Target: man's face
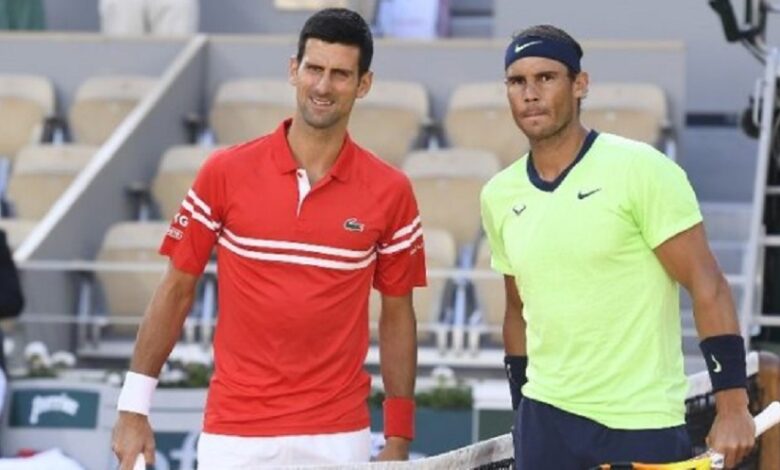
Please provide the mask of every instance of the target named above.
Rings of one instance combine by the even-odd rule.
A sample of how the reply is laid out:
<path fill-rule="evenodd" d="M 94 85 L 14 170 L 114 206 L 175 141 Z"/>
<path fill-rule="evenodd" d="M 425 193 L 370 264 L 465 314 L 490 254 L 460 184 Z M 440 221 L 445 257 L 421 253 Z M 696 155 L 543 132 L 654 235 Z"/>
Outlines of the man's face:
<path fill-rule="evenodd" d="M 328 129 L 337 124 L 348 121 L 349 115 L 356 98 L 362 98 L 370 88 L 372 77 L 371 72 L 366 72 L 361 78 L 358 73 L 358 64 L 360 52 L 358 47 L 340 44 L 330 43 L 317 39 L 309 38 L 306 43 L 304 53 L 300 62 L 295 57 L 290 60 L 289 77 L 290 83 L 296 87 L 296 96 L 298 112 L 308 126 L 318 129 Z"/>
<path fill-rule="evenodd" d="M 531 141 L 539 141 L 557 135 L 578 118 L 578 100 L 584 97 L 587 91 L 588 80 L 587 73 L 581 72 L 574 79 L 570 78 L 567 67 L 559 61 L 541 57 L 525 57 L 512 63 L 506 70 L 506 79 L 507 95 L 515 122 Z"/>

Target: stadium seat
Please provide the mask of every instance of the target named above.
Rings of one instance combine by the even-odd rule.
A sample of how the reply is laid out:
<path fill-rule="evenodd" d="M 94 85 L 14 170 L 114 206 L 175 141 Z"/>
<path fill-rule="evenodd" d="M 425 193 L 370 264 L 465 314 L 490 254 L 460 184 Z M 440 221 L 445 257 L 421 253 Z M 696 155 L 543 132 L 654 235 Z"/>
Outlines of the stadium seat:
<path fill-rule="evenodd" d="M 16 216 L 23 219 L 38 220 L 44 216 L 81 170 L 89 161 L 97 150 L 96 147 L 84 145 L 33 145 L 22 148 L 19 152 L 12 170 L 7 191 L 8 198 L 13 203 Z"/>
<path fill-rule="evenodd" d="M 413 295 L 414 306 L 417 318 L 418 329 L 418 338 L 422 341 L 429 339 L 432 335 L 436 335 L 436 342 L 440 350 L 444 349 L 445 333 L 440 315 L 445 304 L 445 296 L 448 278 L 440 275 L 433 276 L 429 274 L 427 287 L 415 289 Z M 456 261 L 456 248 L 454 239 L 450 233 L 444 230 L 424 226 L 424 239 L 427 269 L 450 269 L 455 267 Z M 378 325 L 381 307 L 381 297 L 378 291 L 372 289 L 369 299 L 369 317 L 371 334 L 374 339 L 378 338 Z"/>
<path fill-rule="evenodd" d="M 34 228 L 38 221 L 29 220 L 2 218 L 0 218 L 0 228 L 6 232 L 6 239 L 11 251 L 15 250 L 19 247 Z"/>
<path fill-rule="evenodd" d="M 157 252 L 169 225 L 167 222 L 121 222 L 109 227 L 96 258 L 97 262 L 114 263 L 167 263 L 166 259 Z M 162 275 L 162 271 L 135 271 L 117 272 L 97 271 L 96 276 L 102 288 L 108 312 L 109 324 L 111 318 L 125 320 L 140 319 Z M 118 324 L 112 327 L 114 333 L 131 333 L 137 331 L 137 325 L 127 326 L 127 322 L 122 322 L 125 326 Z"/>
<path fill-rule="evenodd" d="M 53 117 L 55 106 L 55 95 L 53 86 L 49 79 L 41 76 L 27 75 L 11 75 L 1 74 L 0 79 L 0 156 L 13 159 L 19 149 L 26 145 L 41 141 L 46 117 Z"/>
<path fill-rule="evenodd" d="M 587 127 L 641 141 L 662 148 L 662 133 L 669 126 L 666 99 L 664 92 L 658 85 L 642 83 L 599 83 L 590 85 L 587 96 L 582 102 L 582 121 Z"/>
<path fill-rule="evenodd" d="M 490 264 L 491 253 L 489 245 L 486 239 L 480 243 L 474 268 L 481 271 L 491 271 L 496 276 L 488 277 L 479 276 L 472 282 L 475 288 L 477 309 L 479 316 L 473 323 L 469 342 L 469 347 L 472 351 L 476 351 L 479 345 L 479 339 L 482 333 L 487 332 L 492 342 L 503 345 L 502 329 L 505 307 L 505 293 L 503 277 L 492 271 Z"/>
<path fill-rule="evenodd" d="M 156 78 L 144 76 L 101 76 L 87 79 L 79 88 L 69 114 L 70 129 L 75 142 L 94 145 L 102 145 L 115 129 L 145 96 L 150 93 L 157 82 Z"/>
<path fill-rule="evenodd" d="M 291 117 L 295 110 L 295 89 L 285 80 L 263 79 L 240 79 L 223 82 L 219 87 L 212 104 L 209 120 L 217 142 L 223 144 L 233 144 L 253 139 L 273 131 L 283 119 Z"/>
<path fill-rule="evenodd" d="M 176 146 L 167 150 L 162 158 L 152 185 L 152 193 L 159 207 L 163 219 L 170 220 L 177 212 L 187 192 L 192 185 L 198 170 L 207 157 L 216 149 L 212 147 L 194 146 Z"/>
<path fill-rule="evenodd" d="M 455 147 L 482 149 L 493 153 L 499 158 L 502 167 L 506 167 L 528 151 L 529 145 L 526 138 L 516 125 L 510 111 L 506 95 L 506 86 L 498 80 L 494 82 L 470 83 L 458 86 L 452 94 L 445 120 L 445 129 L 447 138 L 451 145 Z"/>
<path fill-rule="evenodd" d="M 496 157 L 488 152 L 471 149 L 442 149 L 440 150 L 414 152 L 408 156 L 402 167 L 411 180 L 419 206 L 424 228 L 429 226 L 443 228 L 452 234 L 459 248 L 467 247 L 477 240 L 480 229 L 480 193 L 483 186 L 499 169 L 499 163 Z"/>
<path fill-rule="evenodd" d="M 370 92 L 362 99 L 357 100 L 350 120 L 349 129 L 351 136 L 357 143 L 371 151 L 379 157 L 399 168 L 402 160 L 413 147 L 429 121 L 429 98 L 427 92 L 422 84 L 413 82 L 387 81 L 375 81 Z"/>

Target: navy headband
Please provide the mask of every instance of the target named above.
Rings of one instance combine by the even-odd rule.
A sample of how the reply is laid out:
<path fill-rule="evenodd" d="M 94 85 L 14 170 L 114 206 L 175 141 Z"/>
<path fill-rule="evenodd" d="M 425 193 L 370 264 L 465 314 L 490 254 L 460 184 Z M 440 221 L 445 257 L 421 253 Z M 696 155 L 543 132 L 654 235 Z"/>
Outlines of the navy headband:
<path fill-rule="evenodd" d="M 505 57 L 505 71 L 514 61 L 527 57 L 543 57 L 558 61 L 566 65 L 569 69 L 575 73 L 581 72 L 580 62 L 581 54 L 574 45 L 565 42 L 537 36 L 520 36 L 513 39 L 506 50 Z"/>

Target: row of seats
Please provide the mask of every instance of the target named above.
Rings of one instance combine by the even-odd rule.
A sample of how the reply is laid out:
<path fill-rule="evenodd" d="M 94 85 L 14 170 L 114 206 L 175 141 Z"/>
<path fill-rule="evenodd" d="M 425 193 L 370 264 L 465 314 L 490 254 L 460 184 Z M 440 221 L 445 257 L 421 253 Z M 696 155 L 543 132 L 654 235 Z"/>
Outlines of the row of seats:
<path fill-rule="evenodd" d="M 366 97 L 357 101 L 350 122 L 350 131 L 355 140 L 396 166 L 400 166 L 403 159 L 432 125 L 428 92 L 421 83 L 396 81 L 377 81 Z M 459 85 L 452 93 L 443 125 L 443 130 L 450 147 L 485 149 L 498 157 L 503 168 L 528 150 L 528 141 L 518 129 L 510 113 L 504 84 L 492 81 Z M 218 89 L 211 107 L 209 122 L 218 144 L 234 144 L 273 130 L 283 118 L 293 114 L 295 107 L 294 89 L 285 81 L 265 79 L 242 79 L 224 82 Z M 637 83 L 602 83 L 591 85 L 587 98 L 583 101 L 582 120 L 586 125 L 604 132 L 611 132 L 661 147 L 669 126 L 668 109 L 664 92 L 656 85 Z"/>
<path fill-rule="evenodd" d="M 57 106 L 55 86 L 48 78 L 34 75 L 0 75 L 0 157 L 9 163 L 10 172 L 1 176 L 6 190 L 2 200 L 9 202 L 13 219 L 1 219 L 4 229 L 22 241 L 95 154 L 99 147 L 134 108 L 151 90 L 156 82 L 155 78 L 143 76 L 101 76 L 87 79 L 78 88 L 68 114 L 67 126 L 55 119 Z M 55 126 L 70 135 L 70 143 L 59 142 L 55 144 L 43 142 L 52 140 Z"/>
<path fill-rule="evenodd" d="M 431 124 L 429 94 L 420 82 L 377 81 L 369 94 L 357 103 L 349 127 L 356 140 L 397 166 Z M 484 149 L 496 154 L 504 167 L 528 149 L 528 143 L 511 118 L 503 84 L 496 82 L 462 84 L 453 91 L 443 125 L 447 139 L 455 147 Z M 294 90 L 286 81 L 265 79 L 243 79 L 224 82 L 216 92 L 208 121 L 219 144 L 234 144 L 271 131 L 284 118 L 293 114 L 295 106 Z M 613 132 L 657 145 L 668 125 L 668 111 L 663 91 L 655 85 L 632 83 L 593 84 L 583 106 L 583 121 L 589 126 L 607 132 Z M 154 86 L 156 79 L 149 77 L 104 76 L 87 79 L 79 88 L 68 116 L 73 141 L 82 144 L 100 145 L 135 106 Z M 46 119 L 54 115 L 56 104 L 53 84 L 46 77 L 21 75 L 0 75 L 0 155 L 12 158 L 27 144 L 40 142 Z"/>
<path fill-rule="evenodd" d="M 10 202 L 14 218 L 0 218 L 0 228 L 6 232 L 8 244 L 12 250 L 17 249 L 39 221 L 123 120 L 150 91 L 156 82 L 156 78 L 137 76 L 107 76 L 89 78 L 79 86 L 67 114 L 67 122 L 57 118 L 57 95 L 53 83 L 46 77 L 27 75 L 0 75 L 0 158 L 4 170 L 0 178 L 6 192 L 2 195 L 4 202 Z M 121 291 L 111 292 L 111 297 L 122 295 Z M 59 131 L 63 137 L 55 138 L 55 131 Z"/>
<path fill-rule="evenodd" d="M 108 138 L 116 127 L 137 104 L 140 100 L 150 92 L 157 80 L 153 77 L 139 76 L 100 76 L 90 78 L 84 81 L 77 90 L 72 104 L 68 112 L 68 123 L 72 141 L 81 144 L 99 146 Z M 48 119 L 55 116 L 57 107 L 55 87 L 47 77 L 32 75 L 0 75 L 0 155 L 13 160 L 23 147 L 41 142 Z"/>

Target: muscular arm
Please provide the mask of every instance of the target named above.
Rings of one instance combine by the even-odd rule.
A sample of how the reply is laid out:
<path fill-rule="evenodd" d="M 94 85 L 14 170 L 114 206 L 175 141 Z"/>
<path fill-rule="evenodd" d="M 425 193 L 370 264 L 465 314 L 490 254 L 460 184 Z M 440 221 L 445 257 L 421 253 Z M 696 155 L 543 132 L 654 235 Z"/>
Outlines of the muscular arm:
<path fill-rule="evenodd" d="M 522 315 L 523 304 L 519 294 L 515 280 L 513 276 L 504 275 L 506 298 L 506 307 L 503 325 L 503 335 L 505 351 L 507 355 L 518 356 L 526 356 L 526 325 Z"/>
<path fill-rule="evenodd" d="M 195 295 L 198 277 L 179 270 L 170 263 L 148 306 L 140 326 L 134 350 L 130 369 L 135 372 L 157 378 L 162 367 L 180 336 L 183 324 L 190 309 Z"/>
<path fill-rule="evenodd" d="M 701 339 L 720 335 L 739 334 L 740 332 L 730 288 L 709 248 L 702 224 L 698 224 L 664 242 L 655 249 L 656 255 L 668 273 L 688 290 L 693 301 L 694 313 L 697 330 Z M 753 426 L 751 417 L 747 409 L 748 399 L 745 389 L 738 388 L 723 390 L 715 394 L 717 415 L 708 439 L 708 446 L 725 455 L 727 467 L 733 466 L 740 461 L 753 445 Z"/>
<path fill-rule="evenodd" d="M 412 302 L 412 294 L 398 297 L 383 295 L 379 326 L 380 366 L 386 397 L 399 397 L 412 398 L 414 394 L 417 360 L 417 347 L 416 320 Z M 408 458 L 409 441 L 399 437 L 389 437 L 385 449 L 384 456 L 380 455 L 380 459 L 404 459 Z"/>
<path fill-rule="evenodd" d="M 740 332 L 730 288 L 715 259 L 709 248 L 702 224 L 698 225 L 673 237 L 657 247 L 655 253 L 667 272 L 688 291 L 693 301 L 694 314 L 697 330 L 701 339 L 713 336 L 727 334 L 740 334 Z"/>
<path fill-rule="evenodd" d="M 161 368 L 179 337 L 185 319 L 193 301 L 198 278 L 182 271 L 170 264 L 156 290 L 142 320 L 134 350 L 131 366 L 133 372 L 157 378 Z M 121 470 L 130 470 L 139 453 L 143 453 L 148 463 L 154 463 L 154 455 L 155 447 L 153 434 L 147 416 L 127 411 L 120 411 L 118 420 L 114 427 L 112 441 L 112 448 L 119 460 Z"/>

